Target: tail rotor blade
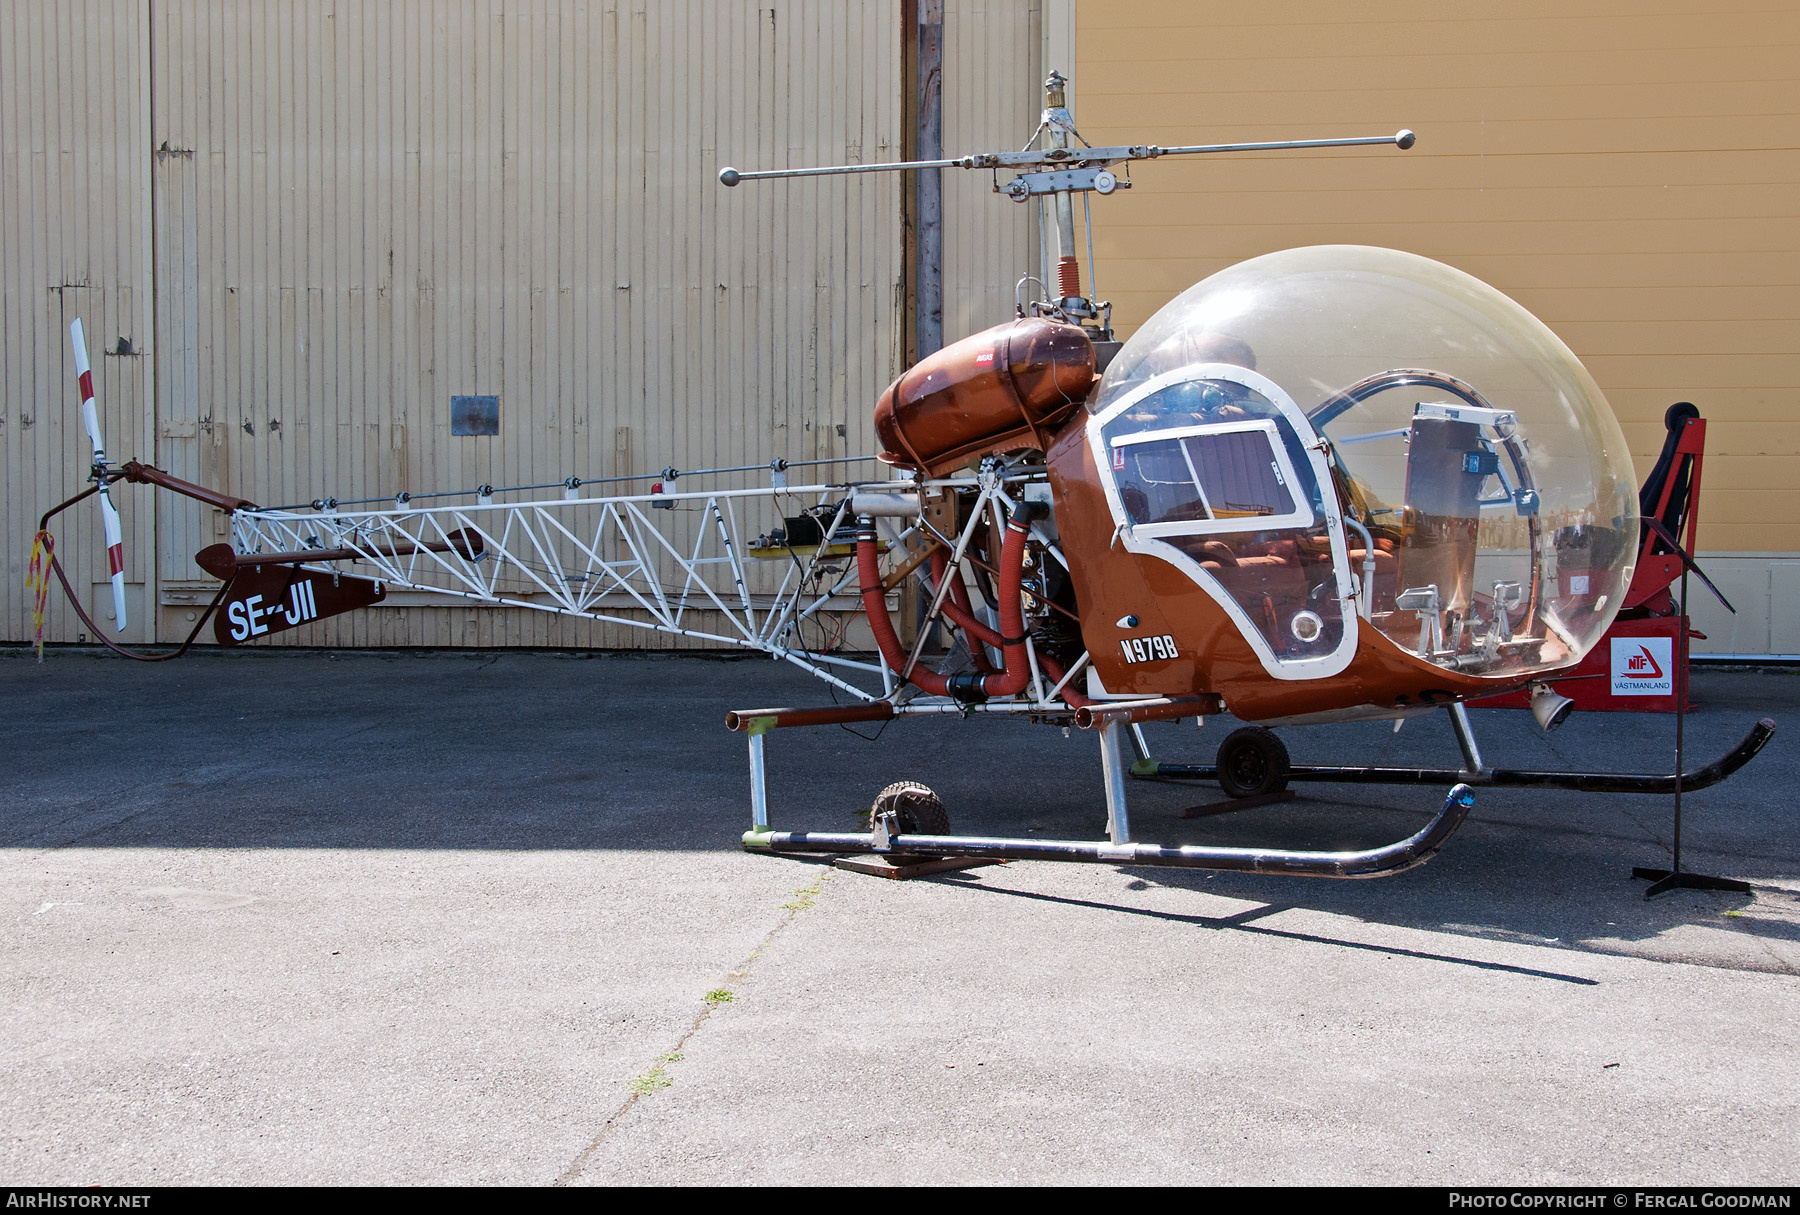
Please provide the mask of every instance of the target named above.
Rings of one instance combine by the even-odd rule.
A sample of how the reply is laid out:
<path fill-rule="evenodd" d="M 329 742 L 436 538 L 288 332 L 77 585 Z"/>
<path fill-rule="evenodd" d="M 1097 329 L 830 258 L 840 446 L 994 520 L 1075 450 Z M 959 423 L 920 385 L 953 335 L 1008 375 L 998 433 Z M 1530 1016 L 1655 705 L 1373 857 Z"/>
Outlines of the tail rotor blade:
<path fill-rule="evenodd" d="M 95 401 L 91 369 L 81 320 L 77 319 L 71 323 L 70 330 L 80 395 L 83 422 L 91 441 L 96 461 L 104 460 L 104 450 Z"/>
<path fill-rule="evenodd" d="M 109 492 L 103 487 L 98 495 L 99 499 L 107 548 L 108 565 L 115 611 L 116 631 L 123 632 L 127 625 L 124 584 L 124 564 L 120 515 L 111 500 Z"/>
<path fill-rule="evenodd" d="M 70 330 L 81 401 L 82 419 L 92 445 L 96 479 L 99 486 L 98 495 L 107 550 L 108 567 L 115 611 L 116 631 L 123 632 L 127 626 L 124 584 L 124 564 L 120 516 L 110 497 L 105 474 L 106 460 L 96 405 L 91 371 L 82 323 L 77 319 L 71 323 Z"/>

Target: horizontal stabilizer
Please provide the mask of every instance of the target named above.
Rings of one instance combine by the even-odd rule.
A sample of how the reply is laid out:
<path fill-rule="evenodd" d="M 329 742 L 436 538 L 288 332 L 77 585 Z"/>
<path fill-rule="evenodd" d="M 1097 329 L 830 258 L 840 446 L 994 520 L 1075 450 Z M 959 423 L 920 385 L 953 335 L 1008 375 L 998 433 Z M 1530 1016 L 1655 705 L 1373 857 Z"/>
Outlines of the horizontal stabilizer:
<path fill-rule="evenodd" d="M 291 565 L 272 564 L 262 566 L 240 565 L 213 622 L 216 641 L 223 646 L 236 646 L 301 625 L 381 602 L 386 596 L 386 589 L 373 580 L 345 575 L 303 570 Z"/>

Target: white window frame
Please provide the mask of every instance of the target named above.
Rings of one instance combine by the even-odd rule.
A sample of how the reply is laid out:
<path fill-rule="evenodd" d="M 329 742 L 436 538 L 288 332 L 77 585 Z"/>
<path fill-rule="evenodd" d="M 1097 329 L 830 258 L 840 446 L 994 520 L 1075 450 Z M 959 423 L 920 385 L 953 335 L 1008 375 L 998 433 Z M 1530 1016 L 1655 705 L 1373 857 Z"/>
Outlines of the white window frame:
<path fill-rule="evenodd" d="M 1282 514 L 1133 524 L 1137 534 L 1147 537 L 1258 531 L 1289 527 L 1303 528 L 1312 526 L 1317 520 L 1310 499 L 1300 491 L 1300 483 L 1276 424 L 1266 418 L 1241 421 L 1192 425 L 1130 434 L 1110 440 L 1109 445 L 1115 449 L 1153 442 L 1184 439 L 1189 437 L 1258 432 L 1266 435 L 1278 478 L 1295 504 L 1293 511 Z M 1214 513 L 1208 493 L 1183 444 L 1181 449 L 1208 513 Z"/>
<path fill-rule="evenodd" d="M 1324 443 L 1291 397 L 1269 378 L 1232 364 L 1202 363 L 1162 373 L 1132 387 L 1101 408 L 1089 423 L 1087 437 L 1120 544 L 1128 551 L 1162 559 L 1180 569 L 1227 613 L 1270 677 L 1286 681 L 1326 678 L 1345 671 L 1357 651 L 1359 628 L 1346 543 L 1334 487 L 1324 455 Z M 1264 516 L 1249 520 L 1214 520 L 1142 525 L 1132 523 L 1120 498 L 1104 427 L 1142 399 L 1178 384 L 1204 380 L 1233 382 L 1253 391 L 1272 403 L 1289 422 L 1305 449 L 1322 499 L 1343 633 L 1336 648 L 1323 654 L 1284 659 L 1276 655 L 1261 630 L 1223 586 L 1200 563 L 1164 538 L 1173 535 L 1308 528 L 1317 522 L 1310 499 L 1305 499 L 1278 430 L 1272 447 L 1290 478 L 1288 484 L 1297 501 L 1300 522 L 1280 522 L 1296 516 Z M 1184 433 L 1215 433 L 1231 426 L 1275 428 L 1267 419 L 1252 419 L 1245 422 L 1189 425 L 1122 436 L 1120 445 L 1141 435 L 1142 441 Z"/>

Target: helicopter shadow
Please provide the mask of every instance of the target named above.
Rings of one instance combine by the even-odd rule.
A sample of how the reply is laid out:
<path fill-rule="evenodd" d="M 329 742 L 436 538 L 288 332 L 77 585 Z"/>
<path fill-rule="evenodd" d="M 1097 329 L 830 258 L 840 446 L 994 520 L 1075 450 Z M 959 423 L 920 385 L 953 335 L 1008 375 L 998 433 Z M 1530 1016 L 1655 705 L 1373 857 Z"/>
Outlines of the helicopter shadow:
<path fill-rule="evenodd" d="M 20 650 L 0 655 L 0 683 L 13 710 L 0 733 L 11 760 L 13 796 L 0 812 L 0 842 L 15 851 L 81 847 L 730 851 L 748 823 L 746 743 L 721 724 L 728 709 L 826 702 L 817 680 L 768 661 L 671 655 L 244 651 L 201 654 L 174 665 L 146 666 L 76 651 L 54 652 L 42 667 Z M 1786 795 L 1800 777 L 1800 752 L 1779 732 L 1760 756 L 1724 784 L 1685 796 L 1684 868 L 1749 879 L 1752 896 L 1680 891 L 1646 903 L 1630 868 L 1669 864 L 1671 797 L 1481 789 L 1470 819 L 1427 866 L 1379 881 L 1342 882 L 1170 869 L 1129 869 L 1129 882 L 1277 908 L 1503 941 L 1776 971 L 1800 971 L 1800 850 Z M 772 817 L 778 826 L 833 831 L 865 824 L 872 796 L 893 779 L 923 780 L 942 796 L 957 831 L 1051 839 L 1103 837 L 1104 809 L 1095 735 L 987 717 L 779 731 L 767 738 Z M 1413 833 L 1442 805 L 1442 789 L 1298 784 L 1294 801 L 1213 817 L 1183 820 L 1182 809 L 1222 797 L 1216 787 L 1131 782 L 1132 837 L 1147 842 L 1342 849 L 1376 847 Z M 1487 763 L 1521 768 L 1667 770 L 1673 763 L 1673 719 L 1651 714 L 1580 714 L 1546 737 L 1523 711 L 1472 710 Z M 1457 767 L 1460 757 L 1441 713 L 1409 722 L 1397 736 L 1387 722 L 1283 729 L 1295 762 Z M 1688 768 L 1726 752 L 1759 716 L 1791 717 L 1800 677 L 1780 672 L 1698 672 L 1693 682 L 1701 707 L 1686 720 Z M 1158 758 L 1205 763 L 1233 724 L 1146 726 Z M 932 879 L 1000 890 L 980 872 Z M 1291 931 L 1264 913 L 1236 930 Z M 1121 898 L 1120 914 L 1152 914 Z"/>
<path fill-rule="evenodd" d="M 1549 949 L 1609 954 L 1782 974 L 1800 974 L 1800 846 L 1787 793 L 1800 774 L 1800 751 L 1779 732 L 1759 756 L 1730 780 L 1683 796 L 1683 870 L 1746 879 L 1750 895 L 1681 889 L 1647 901 L 1633 867 L 1669 867 L 1673 797 L 1587 793 L 1541 789 L 1478 789 L 1471 817 L 1434 860 L 1408 873 L 1373 881 L 1336 881 L 1169 868 L 1132 867 L 1126 890 L 1190 891 L 1253 906 L 1215 917 L 1144 908 L 1128 895 L 1105 905 L 1122 914 L 1188 919 L 1199 927 L 1252 931 L 1397 954 L 1417 951 L 1266 923 L 1287 911 L 1310 924 L 1323 917 Z M 1130 789 L 1134 840 L 1301 849 L 1360 849 L 1390 842 L 1418 830 L 1442 804 L 1443 790 L 1386 786 L 1297 784 L 1295 800 L 1190 821 L 1181 811 L 1223 800 L 1216 787 L 1135 782 Z M 1523 711 L 1477 710 L 1470 713 L 1488 764 L 1531 769 L 1653 771 L 1658 758 L 1674 766 L 1673 718 L 1648 714 L 1578 714 L 1556 734 L 1542 735 Z M 1387 722 L 1280 730 L 1297 763 L 1457 768 L 1461 757 L 1442 715 L 1413 720 L 1396 736 Z M 1693 680 L 1701 707 L 1684 723 L 1686 765 L 1690 770 L 1727 751 L 1759 716 L 1784 717 L 1800 681 L 1787 673 L 1705 672 Z M 1211 758 L 1190 725 L 1145 730 L 1158 758 L 1205 764 Z M 971 876 L 946 878 L 1018 897 L 1048 897 Z M 1023 824 L 1027 833 L 1047 835 L 1061 826 L 1040 811 Z M 1417 954 L 1489 969 L 1498 966 L 1456 952 Z M 1214 748 L 1233 723 L 1200 731 Z M 1545 977 L 1570 977 L 1545 964 Z"/>

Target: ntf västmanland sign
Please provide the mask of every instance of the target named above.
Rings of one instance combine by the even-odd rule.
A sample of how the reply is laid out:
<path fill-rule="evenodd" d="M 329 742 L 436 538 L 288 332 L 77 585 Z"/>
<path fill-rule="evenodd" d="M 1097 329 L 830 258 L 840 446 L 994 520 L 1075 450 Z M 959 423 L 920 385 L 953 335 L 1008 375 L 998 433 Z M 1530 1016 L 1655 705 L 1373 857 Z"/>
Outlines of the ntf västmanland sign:
<path fill-rule="evenodd" d="M 1666 637 L 1612 637 L 1610 641 L 1611 650 L 1610 659 L 1611 693 L 1616 696 L 1673 696 L 1673 639 Z"/>

